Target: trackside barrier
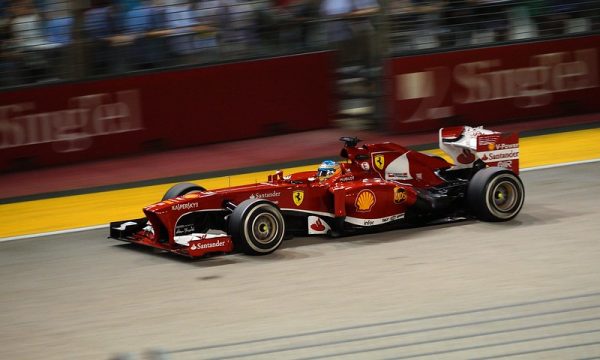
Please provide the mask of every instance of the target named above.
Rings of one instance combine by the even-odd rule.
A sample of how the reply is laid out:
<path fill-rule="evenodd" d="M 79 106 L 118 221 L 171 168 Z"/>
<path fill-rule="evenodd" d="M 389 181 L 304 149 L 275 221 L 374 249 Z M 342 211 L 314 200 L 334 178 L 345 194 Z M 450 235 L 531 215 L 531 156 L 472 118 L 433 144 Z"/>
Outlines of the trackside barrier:
<path fill-rule="evenodd" d="M 329 127 L 333 106 L 332 89 L 333 57 L 331 52 L 314 53 L 190 69 L 136 75 L 86 82 L 49 85 L 0 93 L 0 171 L 97 159 L 140 152 L 144 150 L 167 149 L 264 136 L 279 133 L 301 131 Z"/>
<path fill-rule="evenodd" d="M 388 101 L 390 112 L 388 128 L 396 132 L 410 132 L 436 129 L 453 125 L 483 125 L 537 117 L 549 117 L 596 112 L 600 112 L 600 86 L 599 73 L 600 34 L 566 39 L 500 46 L 425 55 L 401 57 L 390 59 L 388 65 L 391 87 Z"/>

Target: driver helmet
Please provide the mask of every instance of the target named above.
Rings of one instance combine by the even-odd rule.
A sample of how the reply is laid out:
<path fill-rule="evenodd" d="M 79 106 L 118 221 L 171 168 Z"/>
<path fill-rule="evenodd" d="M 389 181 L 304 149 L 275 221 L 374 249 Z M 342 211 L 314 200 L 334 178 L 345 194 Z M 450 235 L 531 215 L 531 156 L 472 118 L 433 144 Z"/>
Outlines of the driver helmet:
<path fill-rule="evenodd" d="M 317 175 L 321 180 L 326 179 L 332 176 L 338 168 L 338 166 L 336 162 L 331 160 L 324 160 L 320 165 L 318 169 Z"/>

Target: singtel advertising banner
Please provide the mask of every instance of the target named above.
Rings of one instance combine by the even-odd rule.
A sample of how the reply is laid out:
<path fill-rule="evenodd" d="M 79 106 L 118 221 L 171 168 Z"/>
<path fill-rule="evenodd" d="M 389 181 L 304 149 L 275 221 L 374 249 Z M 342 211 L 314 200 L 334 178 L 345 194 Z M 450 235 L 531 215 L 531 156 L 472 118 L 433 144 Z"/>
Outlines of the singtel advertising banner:
<path fill-rule="evenodd" d="M 134 153 L 149 149 L 167 149 L 262 136 L 279 132 L 292 132 L 328 127 L 332 116 L 332 82 L 333 60 L 331 52 L 310 54 L 124 77 L 87 82 L 50 85 L 0 93 L 0 171 L 34 166 L 64 164 L 76 161 L 97 159 Z"/>
<path fill-rule="evenodd" d="M 482 125 L 521 119 L 600 111 L 600 86 L 598 70 L 599 66 L 600 35 L 467 50 L 428 55 L 393 58 L 389 67 L 392 76 L 390 129 L 400 132 L 430 130 L 453 124 Z"/>

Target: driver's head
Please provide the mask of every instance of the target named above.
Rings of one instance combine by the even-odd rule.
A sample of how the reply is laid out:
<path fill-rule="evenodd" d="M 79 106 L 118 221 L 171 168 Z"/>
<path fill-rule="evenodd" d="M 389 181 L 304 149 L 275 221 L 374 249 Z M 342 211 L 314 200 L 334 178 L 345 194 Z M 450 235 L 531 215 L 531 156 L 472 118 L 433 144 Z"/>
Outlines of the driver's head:
<path fill-rule="evenodd" d="M 328 178 L 332 176 L 339 167 L 339 165 L 334 161 L 330 160 L 326 160 L 321 163 L 321 164 L 318 169 L 317 175 L 320 180 L 323 180 Z"/>

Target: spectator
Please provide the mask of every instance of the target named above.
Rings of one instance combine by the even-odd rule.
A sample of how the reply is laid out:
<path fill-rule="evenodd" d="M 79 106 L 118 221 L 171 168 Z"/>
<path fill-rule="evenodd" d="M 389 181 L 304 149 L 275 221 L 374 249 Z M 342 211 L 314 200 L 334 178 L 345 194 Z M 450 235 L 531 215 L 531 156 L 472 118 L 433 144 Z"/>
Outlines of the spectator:
<path fill-rule="evenodd" d="M 412 15 L 410 12 L 411 4 L 410 0 L 391 0 L 389 4 L 389 26 L 390 48 L 393 53 L 400 53 L 403 51 L 410 50 L 412 47 L 413 30 L 412 23 L 413 25 Z"/>
<path fill-rule="evenodd" d="M 128 36 L 132 43 L 130 51 L 131 69 L 134 70 L 144 69 L 159 66 L 157 59 L 155 57 L 157 53 L 154 47 L 157 45 L 152 42 L 153 38 L 147 35 L 152 31 L 154 6 L 150 0 L 146 0 L 132 5 L 131 9 L 125 12 L 124 21 L 124 34 Z"/>
<path fill-rule="evenodd" d="M 415 49 L 425 49 L 437 47 L 439 46 L 438 36 L 441 32 L 440 15 L 444 7 L 444 1 L 440 0 L 412 0 L 409 10 L 413 14 L 414 28 L 413 44 Z"/>
<path fill-rule="evenodd" d="M 44 37 L 42 20 L 40 16 L 30 0 L 16 0 L 11 9 L 14 18 L 9 22 L 11 35 L 9 50 L 13 52 L 18 65 L 18 69 L 20 80 L 26 82 L 36 82 L 42 80 L 47 75 L 48 65 L 45 51 L 48 50 L 49 46 Z"/>
<path fill-rule="evenodd" d="M 393 42 L 392 46 L 394 51 L 399 51 L 419 49 L 425 49 L 440 46 L 438 36 L 443 32 L 440 22 L 440 14 L 444 5 L 444 1 L 438 0 L 429 1 L 419 0 L 394 0 L 391 4 L 391 10 L 393 18 L 391 28 Z"/>
<path fill-rule="evenodd" d="M 46 37 L 50 45 L 48 53 L 48 60 L 50 64 L 51 73 L 54 78 L 64 78 L 68 76 L 68 71 L 65 67 L 68 62 L 69 48 L 72 41 L 72 35 L 73 18 L 69 15 L 66 2 L 56 2 L 48 6 L 46 14 L 45 31 Z"/>
<path fill-rule="evenodd" d="M 191 2 L 185 0 L 182 2 L 177 2 L 171 5 L 166 8 L 166 19 L 167 27 L 170 31 L 168 42 L 169 44 L 169 53 L 175 61 L 174 65 L 185 64 L 194 64 L 200 62 L 201 58 L 200 53 L 210 42 L 203 41 L 202 36 L 214 33 L 214 28 L 203 24 L 198 21 L 196 12 Z"/>
<path fill-rule="evenodd" d="M 146 6 L 149 6 L 149 22 L 147 30 L 144 37 L 145 46 L 142 48 L 148 51 L 146 52 L 145 59 L 150 62 L 145 66 L 152 67 L 168 66 L 169 52 L 168 36 L 172 34 L 172 30 L 168 28 L 166 13 L 166 7 L 163 0 L 147 0 Z"/>
<path fill-rule="evenodd" d="M 280 45 L 282 45 L 280 41 L 280 32 L 283 31 L 286 24 L 290 19 L 292 15 L 280 7 L 277 1 L 274 2 L 270 0 L 259 0 L 255 5 L 255 11 L 256 31 L 259 42 L 260 40 L 261 50 L 266 54 L 271 54 L 279 50 Z"/>
<path fill-rule="evenodd" d="M 219 53 L 218 42 L 218 24 L 219 0 L 201 0 L 197 5 L 196 16 L 198 20 L 200 31 L 198 35 L 198 46 L 201 50 L 201 62 L 213 62 L 218 60 Z"/>
<path fill-rule="evenodd" d="M 587 24 L 594 22 L 593 18 L 594 10 L 597 10 L 598 2 L 592 1 L 573 1 L 569 2 L 554 0 L 544 0 L 544 10 L 538 18 L 538 27 L 541 36 L 553 36 L 565 34 L 582 32 L 588 30 L 593 26 Z M 589 19 L 587 17 L 588 14 L 593 16 Z"/>
<path fill-rule="evenodd" d="M 300 38 L 304 49 L 310 49 L 312 46 L 311 41 L 317 41 L 314 38 L 318 26 L 317 21 L 319 18 L 319 12 L 320 0 L 305 0 L 300 3 L 298 11 L 297 19 L 300 23 Z"/>
<path fill-rule="evenodd" d="M 479 44 L 494 42 L 502 42 L 508 40 L 508 5 L 511 0 L 473 0 L 474 5 L 474 9 L 476 37 L 474 39 L 474 43 Z"/>
<path fill-rule="evenodd" d="M 313 22 L 318 19 L 319 13 L 318 0 L 280 0 L 275 2 L 275 16 L 277 20 L 277 40 L 282 50 L 293 50 L 305 49 L 309 47 L 308 40 L 313 26 Z"/>
<path fill-rule="evenodd" d="M 591 22 L 591 30 L 594 31 L 600 31 L 600 0 L 595 0 L 590 2 L 590 11 L 589 11 Z"/>
<path fill-rule="evenodd" d="M 132 70 L 132 47 L 134 40 L 134 36 L 126 33 L 126 12 L 122 11 L 120 5 L 110 0 L 92 0 L 92 7 L 84 13 L 84 31 L 89 40 L 89 55 L 92 75 L 102 75 L 122 73 Z"/>
<path fill-rule="evenodd" d="M 14 49 L 11 45 L 12 39 L 11 37 L 10 26 L 8 18 L 0 17 L 0 87 L 16 86 L 19 83 L 17 63 L 17 57 Z"/>
<path fill-rule="evenodd" d="M 111 47 L 110 38 L 116 34 L 114 21 L 112 4 L 110 0 L 91 0 L 91 8 L 84 13 L 84 31 L 90 41 L 89 46 L 89 55 L 91 66 L 91 75 L 101 75 L 109 73 L 109 69 L 111 66 Z"/>
<path fill-rule="evenodd" d="M 134 47 L 135 36 L 127 33 L 127 12 L 123 6 L 136 4 L 134 2 L 117 1 L 113 3 L 110 9 L 109 16 L 111 31 L 111 35 L 106 40 L 108 41 L 109 73 L 114 74 L 128 72 L 134 70 L 134 54 L 136 54 Z"/>
<path fill-rule="evenodd" d="M 251 46 L 255 44 L 256 40 L 256 20 L 254 16 L 254 8 L 250 5 L 242 0 L 220 0 L 220 7 L 218 13 L 218 23 L 220 31 L 220 43 L 225 56 L 234 58 L 248 54 Z"/>
<path fill-rule="evenodd" d="M 440 35 L 440 40 L 441 46 L 447 47 L 466 46 L 470 44 L 474 28 L 472 22 L 474 20 L 473 13 L 473 4 L 472 0 L 448 0 L 442 12 L 442 27 L 443 31 Z"/>
<path fill-rule="evenodd" d="M 339 55 L 339 64 L 357 63 L 363 66 L 370 67 L 374 65 L 374 43 L 373 38 L 374 28 L 369 18 L 379 11 L 379 6 L 376 0 L 323 0 L 321 4 L 321 13 L 327 20 L 326 24 L 327 28 L 328 41 L 338 49 Z"/>

